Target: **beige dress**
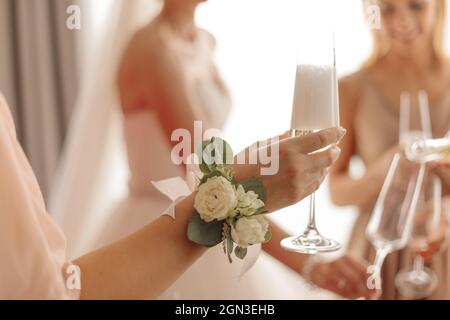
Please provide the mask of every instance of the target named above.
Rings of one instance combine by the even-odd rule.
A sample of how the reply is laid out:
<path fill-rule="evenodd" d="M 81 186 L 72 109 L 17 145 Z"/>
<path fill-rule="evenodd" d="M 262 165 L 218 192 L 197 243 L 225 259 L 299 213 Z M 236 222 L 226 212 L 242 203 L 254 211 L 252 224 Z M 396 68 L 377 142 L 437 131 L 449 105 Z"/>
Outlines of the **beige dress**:
<path fill-rule="evenodd" d="M 361 72 L 356 75 L 361 85 L 359 101 L 355 113 L 354 123 L 355 145 L 356 155 L 360 157 L 367 167 L 381 154 L 398 144 L 399 134 L 399 107 L 395 108 L 392 104 L 364 74 Z M 410 268 L 412 263 L 412 256 L 408 249 L 390 254 L 385 261 L 382 271 L 383 285 L 383 292 L 382 299 L 403 299 L 395 287 L 395 277 L 400 269 Z M 375 252 L 365 236 L 365 230 L 376 198 L 366 207 L 361 209 L 353 230 L 349 246 L 350 252 L 363 257 L 370 262 L 374 262 Z M 436 254 L 429 266 L 437 273 L 439 281 L 438 289 L 428 298 L 435 299 L 450 299 L 450 255 L 448 249 L 444 249 L 441 253 Z M 450 130 L 450 92 L 430 107 L 433 135 L 437 137 L 443 136 Z"/>
<path fill-rule="evenodd" d="M 66 259 L 66 241 L 62 232 L 46 212 L 44 201 L 35 176 L 23 151 L 17 140 L 13 120 L 5 100 L 0 91 L 0 299 L 40 299 L 77 299 L 80 293 L 78 285 L 72 286 L 72 275 L 78 278 L 77 282 L 79 285 L 79 269 L 75 270 Z"/>

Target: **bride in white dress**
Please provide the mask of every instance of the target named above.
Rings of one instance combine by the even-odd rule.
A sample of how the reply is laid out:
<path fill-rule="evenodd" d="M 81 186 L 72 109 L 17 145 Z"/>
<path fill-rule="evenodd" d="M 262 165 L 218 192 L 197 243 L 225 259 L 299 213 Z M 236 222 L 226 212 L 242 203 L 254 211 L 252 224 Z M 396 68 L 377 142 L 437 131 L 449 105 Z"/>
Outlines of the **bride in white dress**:
<path fill-rule="evenodd" d="M 170 156 L 172 148 L 169 137 L 176 128 L 188 128 L 192 133 L 194 120 L 201 120 L 204 128 L 222 128 L 231 109 L 230 98 L 213 62 L 215 40 L 209 33 L 194 26 L 194 12 L 201 0 L 165 0 L 161 13 L 151 22 L 137 31 L 126 46 L 130 31 L 136 30 L 134 19 L 150 1 L 122 0 L 115 11 L 118 16 L 116 28 L 112 30 L 102 49 L 110 56 L 101 55 L 92 65 L 93 72 L 80 99 L 82 106 L 72 128 L 59 181 L 55 186 L 50 206 L 70 242 L 78 245 L 68 249 L 70 255 L 75 256 L 129 234 L 157 218 L 172 202 L 154 188 L 150 182 L 185 175 L 185 167 L 173 165 Z M 299 279 L 306 257 L 280 250 L 279 242 L 285 235 L 282 230 L 272 226 L 273 240 L 263 249 L 295 272 L 270 273 L 267 263 L 259 263 L 239 281 L 238 276 L 243 263 L 237 260 L 230 266 L 220 246 L 212 249 L 193 265 L 161 298 L 172 299 L 280 299 L 305 298 L 305 288 Z M 320 286 L 348 297 L 365 295 L 362 288 L 365 279 L 355 279 L 354 273 L 365 274 L 365 264 L 346 256 L 337 261 L 317 264 L 310 276 L 312 281 Z M 105 202 L 114 200 L 105 192 L 119 182 L 112 177 L 118 166 L 108 169 L 114 153 L 108 152 L 109 146 L 120 140 L 114 134 L 115 112 L 111 112 L 119 99 L 123 114 L 123 131 L 129 170 L 129 195 L 113 210 L 106 210 L 107 205 L 99 206 L 100 198 Z M 117 73 L 120 97 L 116 97 Z M 102 216 L 97 215 L 102 209 L 107 213 Z M 343 278 L 349 286 L 341 287 Z"/>

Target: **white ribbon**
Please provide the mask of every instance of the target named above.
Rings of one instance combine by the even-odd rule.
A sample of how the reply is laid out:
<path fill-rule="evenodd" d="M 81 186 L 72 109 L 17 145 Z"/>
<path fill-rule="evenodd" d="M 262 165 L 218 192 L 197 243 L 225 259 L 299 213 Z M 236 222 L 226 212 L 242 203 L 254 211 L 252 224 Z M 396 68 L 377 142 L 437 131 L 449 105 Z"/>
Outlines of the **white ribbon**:
<path fill-rule="evenodd" d="M 198 186 L 200 180 L 202 176 L 202 173 L 199 168 L 198 165 L 199 162 L 196 154 L 192 154 L 187 160 L 186 171 L 186 176 L 184 180 L 180 177 L 173 177 L 168 179 L 157 181 L 151 181 L 154 187 L 163 194 L 169 198 L 172 202 L 170 206 L 165 210 L 163 211 L 161 215 L 167 215 L 175 219 L 175 208 L 177 203 L 192 193 Z"/>

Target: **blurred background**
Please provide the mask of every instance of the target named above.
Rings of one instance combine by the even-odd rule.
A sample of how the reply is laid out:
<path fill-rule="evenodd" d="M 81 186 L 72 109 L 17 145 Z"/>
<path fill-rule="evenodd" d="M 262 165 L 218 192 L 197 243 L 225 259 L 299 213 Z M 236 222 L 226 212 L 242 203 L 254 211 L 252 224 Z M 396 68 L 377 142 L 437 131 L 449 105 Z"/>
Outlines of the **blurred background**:
<path fill-rule="evenodd" d="M 236 151 L 263 137 L 271 137 L 289 129 L 295 76 L 296 50 L 299 45 L 299 40 L 317 32 L 333 30 L 336 36 L 337 66 L 340 77 L 350 73 L 358 68 L 369 54 L 372 46 L 370 32 L 366 25 L 362 0 L 339 1 L 327 0 L 210 0 L 201 5 L 196 18 L 199 25 L 208 30 L 216 37 L 218 43 L 216 62 L 233 97 L 233 109 L 225 130 L 225 135 Z M 0 0 L 0 89 L 5 95 L 11 106 L 17 127 L 18 136 L 32 164 L 47 200 L 51 198 L 52 187 L 56 178 L 66 136 L 80 99 L 79 94 L 87 73 L 96 67 L 90 62 L 115 16 L 110 12 L 115 0 Z M 317 196 L 317 222 L 320 230 L 329 237 L 335 238 L 345 244 L 354 218 L 353 208 L 334 207 L 329 199 L 327 186 L 323 186 Z M 291 233 L 299 233 L 306 224 L 307 200 L 299 205 L 286 209 L 275 218 Z M 81 10 L 81 30 L 66 29 L 67 7 L 76 4 Z M 122 158 L 110 172 L 119 187 L 126 185 L 127 176 L 125 163 Z M 266 257 L 267 261 L 258 263 L 272 263 L 271 273 L 280 268 Z M 118 187 L 114 196 L 118 195 L 126 189 Z M 143 14 L 143 21 L 150 19 Z M 450 43 L 447 33 L 447 49 Z"/>

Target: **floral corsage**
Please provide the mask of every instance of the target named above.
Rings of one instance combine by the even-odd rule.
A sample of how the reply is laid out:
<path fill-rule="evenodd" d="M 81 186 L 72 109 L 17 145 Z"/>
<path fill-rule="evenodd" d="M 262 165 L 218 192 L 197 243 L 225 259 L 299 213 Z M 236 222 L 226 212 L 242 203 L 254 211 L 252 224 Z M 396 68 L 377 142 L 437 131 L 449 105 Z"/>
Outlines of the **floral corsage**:
<path fill-rule="evenodd" d="M 188 228 L 188 238 L 195 243 L 208 247 L 213 247 L 222 242 L 225 254 L 231 264 L 233 252 L 240 259 L 244 259 L 247 254 L 247 248 L 252 245 L 259 244 L 269 241 L 271 237 L 268 221 L 262 215 L 267 212 L 265 205 L 266 192 L 260 181 L 256 179 L 252 179 L 236 182 L 233 169 L 228 166 L 233 160 L 233 155 L 230 146 L 223 140 L 219 138 L 213 138 L 208 141 L 204 141 L 202 145 L 200 166 L 203 176 L 198 187 L 194 205 L 195 210 L 190 218 Z"/>

